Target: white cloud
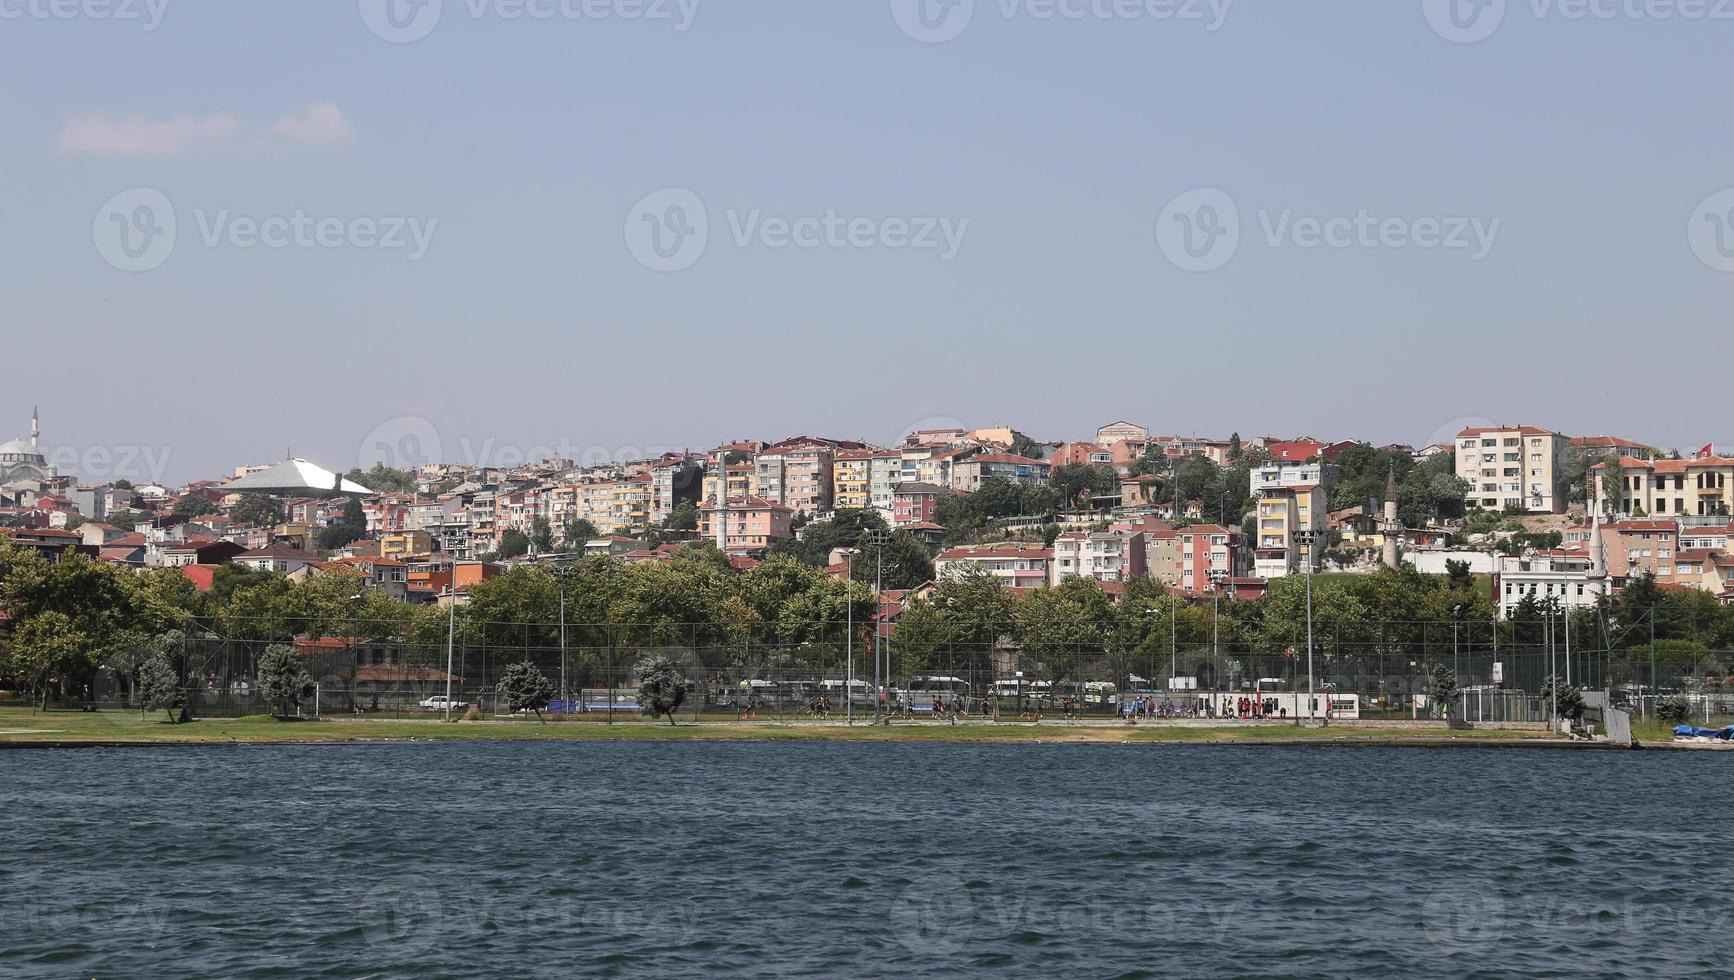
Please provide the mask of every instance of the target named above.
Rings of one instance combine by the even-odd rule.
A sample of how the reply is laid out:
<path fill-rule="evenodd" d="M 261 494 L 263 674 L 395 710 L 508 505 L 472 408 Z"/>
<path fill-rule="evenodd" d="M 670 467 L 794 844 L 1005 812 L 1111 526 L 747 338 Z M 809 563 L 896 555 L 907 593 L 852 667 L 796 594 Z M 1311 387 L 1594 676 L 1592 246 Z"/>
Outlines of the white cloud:
<path fill-rule="evenodd" d="M 257 122 L 226 112 L 153 118 L 135 114 L 122 117 L 106 112 L 87 113 L 65 117 L 55 139 L 60 151 L 71 155 L 173 157 L 346 147 L 354 142 L 355 130 L 339 106 L 328 102 L 314 102 L 300 112 L 288 113 L 266 122 Z"/>

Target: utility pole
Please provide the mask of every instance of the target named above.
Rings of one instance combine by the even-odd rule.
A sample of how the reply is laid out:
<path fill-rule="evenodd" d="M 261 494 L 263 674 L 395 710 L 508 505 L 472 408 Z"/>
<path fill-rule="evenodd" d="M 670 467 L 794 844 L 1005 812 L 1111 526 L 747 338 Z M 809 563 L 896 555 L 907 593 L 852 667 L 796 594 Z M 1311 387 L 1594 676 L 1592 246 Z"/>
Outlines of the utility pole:
<path fill-rule="evenodd" d="M 1307 666 L 1308 676 L 1308 719 L 1316 719 L 1316 685 L 1314 673 L 1313 653 L 1314 639 L 1313 635 L 1312 550 L 1316 537 L 1316 532 L 1311 528 L 1295 531 L 1295 541 L 1305 549 Z"/>
<path fill-rule="evenodd" d="M 456 595 L 455 585 L 448 588 L 448 651 L 445 690 L 445 720 L 448 724 L 451 720 L 451 707 L 452 681 L 454 665 L 453 658 L 455 631 L 455 617 Z"/>
<path fill-rule="evenodd" d="M 889 537 L 888 533 L 881 528 L 869 532 L 869 539 L 875 546 L 876 573 L 875 578 L 875 595 L 877 614 L 875 618 L 874 658 L 875 690 L 875 725 L 884 724 L 887 720 L 884 710 L 886 690 L 889 682 L 889 664 L 887 660 L 881 670 L 881 659 L 884 646 L 884 624 L 885 614 L 883 598 L 883 548 Z"/>
<path fill-rule="evenodd" d="M 845 593 L 846 611 L 846 664 L 845 705 L 846 723 L 852 727 L 853 673 L 853 582 L 852 563 L 857 549 L 850 548 L 845 551 L 846 567 Z"/>

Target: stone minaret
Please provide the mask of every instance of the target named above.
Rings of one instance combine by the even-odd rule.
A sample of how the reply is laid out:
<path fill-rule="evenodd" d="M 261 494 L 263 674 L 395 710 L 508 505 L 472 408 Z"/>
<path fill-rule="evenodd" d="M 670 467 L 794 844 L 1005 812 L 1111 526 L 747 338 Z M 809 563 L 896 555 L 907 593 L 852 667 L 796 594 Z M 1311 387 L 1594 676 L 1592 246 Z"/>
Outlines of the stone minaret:
<path fill-rule="evenodd" d="M 31 446 L 33 452 L 40 453 L 39 442 L 39 414 L 37 406 L 33 406 L 31 433 Z"/>
<path fill-rule="evenodd" d="M 1383 562 L 1386 567 L 1395 570 L 1399 565 L 1398 542 L 1402 529 L 1398 517 L 1397 487 L 1393 468 L 1389 472 L 1384 504 L 1383 527 Z"/>

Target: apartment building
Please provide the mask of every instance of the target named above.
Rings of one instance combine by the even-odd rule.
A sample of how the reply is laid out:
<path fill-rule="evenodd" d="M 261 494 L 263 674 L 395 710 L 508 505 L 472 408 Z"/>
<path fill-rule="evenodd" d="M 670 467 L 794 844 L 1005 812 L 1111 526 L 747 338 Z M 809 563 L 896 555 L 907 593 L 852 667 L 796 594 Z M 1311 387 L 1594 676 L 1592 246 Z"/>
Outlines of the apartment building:
<path fill-rule="evenodd" d="M 1056 586 L 1068 578 L 1077 577 L 1092 579 L 1099 582 L 1125 582 L 1146 576 L 1148 572 L 1144 534 L 1137 530 L 1114 531 L 1098 532 L 1072 531 L 1059 534 L 1054 541 L 1050 569 L 1050 584 Z"/>
<path fill-rule="evenodd" d="M 1210 524 L 1200 524 L 1178 529 L 1174 532 L 1179 550 L 1178 588 L 1191 595 L 1209 594 L 1213 589 L 1211 573 L 1218 571 L 1225 581 L 1238 578 L 1242 569 L 1240 557 L 1242 546 L 1240 530 Z"/>
<path fill-rule="evenodd" d="M 817 514 L 833 510 L 833 465 L 837 449 L 832 443 L 807 437 L 800 437 L 776 444 L 761 452 L 754 460 L 754 495 L 762 499 L 778 503 L 800 513 Z"/>
<path fill-rule="evenodd" d="M 989 453 L 974 455 L 951 466 L 951 487 L 961 493 L 970 493 L 979 489 L 989 479 L 1004 479 L 1021 483 L 1045 484 L 1050 481 L 1052 469 L 1050 463 L 1012 454 Z"/>
<path fill-rule="evenodd" d="M 1586 551 L 1535 551 L 1526 555 L 1501 557 L 1496 586 L 1501 618 L 1508 618 L 1525 598 L 1533 598 L 1540 603 L 1558 602 L 1563 609 L 1592 608 L 1608 588 L 1607 579 L 1592 575 L 1592 560 Z"/>
<path fill-rule="evenodd" d="M 892 512 L 896 485 L 902 481 L 902 453 L 896 450 L 879 450 L 872 453 L 870 461 L 869 505 L 889 520 Z"/>
<path fill-rule="evenodd" d="M 430 554 L 435 548 L 435 537 L 426 530 L 417 528 L 383 534 L 378 539 L 380 558 L 404 560 L 412 556 L 422 556 Z"/>
<path fill-rule="evenodd" d="M 1007 587 L 1020 588 L 1042 587 L 1048 584 L 1054 551 L 1031 544 L 1008 542 L 952 548 L 941 552 L 935 560 L 935 576 L 940 581 L 957 581 L 969 568 L 979 569 L 991 574 Z"/>
<path fill-rule="evenodd" d="M 1256 539 L 1254 543 L 1254 575 L 1266 578 L 1277 578 L 1303 571 L 1306 551 L 1295 537 L 1299 531 L 1314 532 L 1313 569 L 1318 569 L 1323 534 L 1328 524 L 1328 486 L 1335 483 L 1341 473 L 1337 467 L 1314 458 L 1304 462 L 1272 464 L 1254 469 L 1250 477 L 1250 488 L 1256 499 Z"/>
<path fill-rule="evenodd" d="M 911 481 L 897 484 L 894 490 L 892 508 L 892 524 L 901 527 L 933 522 L 940 501 L 952 494 L 948 488 L 926 483 Z"/>
<path fill-rule="evenodd" d="M 725 551 L 760 552 L 778 540 L 794 537 L 791 525 L 795 511 L 790 507 L 758 497 L 748 496 L 729 499 L 726 520 Z M 715 541 L 717 536 L 716 520 L 718 508 L 715 500 L 707 500 L 700 507 L 701 517 L 700 528 L 704 539 Z"/>
<path fill-rule="evenodd" d="M 1675 560 L 1680 548 L 1680 525 L 1672 519 L 1628 519 L 1602 525 L 1603 545 L 1607 573 L 1617 586 L 1629 579 L 1647 574 L 1654 575 L 1658 582 L 1673 584 L 1676 579 Z"/>
<path fill-rule="evenodd" d="M 728 465 L 726 476 L 727 481 L 726 494 L 731 497 L 743 497 L 752 495 L 754 476 L 754 467 L 750 464 L 743 463 Z M 717 494 L 717 475 L 713 472 L 707 472 L 703 478 L 703 489 L 701 500 L 715 501 Z"/>
<path fill-rule="evenodd" d="M 651 494 L 649 519 L 652 523 L 660 525 L 668 519 L 677 504 L 683 501 L 697 502 L 702 484 L 703 469 L 698 458 L 682 454 L 671 454 L 654 464 L 650 472 Z"/>
<path fill-rule="evenodd" d="M 834 459 L 832 478 L 834 507 L 839 510 L 856 510 L 867 509 L 871 504 L 872 468 L 873 450 L 841 450 Z"/>
<path fill-rule="evenodd" d="M 1689 460 L 1651 460 L 1622 456 L 1617 477 L 1621 514 L 1636 516 L 1679 516 L 1712 517 L 1734 515 L 1734 459 L 1709 455 Z M 1606 462 L 1592 466 L 1598 501 L 1607 501 L 1611 495 L 1607 486 L 1610 468 Z"/>
<path fill-rule="evenodd" d="M 1564 477 L 1571 441 L 1558 433 L 1534 426 L 1465 428 L 1456 437 L 1456 473 L 1471 486 L 1465 502 L 1481 509 L 1563 513 L 1567 508 Z"/>

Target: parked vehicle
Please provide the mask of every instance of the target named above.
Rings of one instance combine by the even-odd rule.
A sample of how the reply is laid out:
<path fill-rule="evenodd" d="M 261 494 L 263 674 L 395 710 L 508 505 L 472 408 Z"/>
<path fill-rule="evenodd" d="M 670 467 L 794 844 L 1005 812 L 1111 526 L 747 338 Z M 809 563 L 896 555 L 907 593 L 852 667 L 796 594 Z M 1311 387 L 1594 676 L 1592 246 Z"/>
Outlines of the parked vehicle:
<path fill-rule="evenodd" d="M 466 710 L 470 704 L 456 699 L 450 699 L 442 695 L 436 695 L 423 700 L 417 705 L 424 710 L 444 711 L 449 706 L 452 711 Z"/>

